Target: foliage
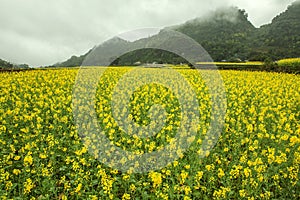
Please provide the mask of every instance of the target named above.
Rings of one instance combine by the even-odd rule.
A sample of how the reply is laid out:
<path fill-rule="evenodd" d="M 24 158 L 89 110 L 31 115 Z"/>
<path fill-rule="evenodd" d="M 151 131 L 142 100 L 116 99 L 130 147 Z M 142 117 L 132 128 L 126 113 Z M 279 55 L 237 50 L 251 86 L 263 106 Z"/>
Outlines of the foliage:
<path fill-rule="evenodd" d="M 15 63 L 14 68 L 19 69 L 29 69 L 30 68 L 28 64 L 16 64 Z"/>
<path fill-rule="evenodd" d="M 189 63 L 186 60 L 179 56 L 171 52 L 163 51 L 165 50 L 153 49 L 143 49 L 141 50 L 136 50 L 121 56 L 121 57 L 116 59 L 112 64 L 112 65 L 125 66 L 123 65 L 128 66 L 132 65 L 137 62 L 143 63 L 154 63 L 163 64 L 167 63 L 172 64 Z"/>
<path fill-rule="evenodd" d="M 198 42 L 202 45 L 215 61 L 230 60 L 235 60 L 240 59 L 244 60 L 248 59 L 249 44 L 250 42 L 249 37 L 256 28 L 248 21 L 247 16 L 244 10 L 240 10 L 236 8 L 229 8 L 227 9 L 218 10 L 207 18 L 203 19 L 196 19 L 188 22 L 182 25 L 175 27 L 175 31 L 176 30 L 185 34 L 189 36 Z"/>
<path fill-rule="evenodd" d="M 279 66 L 295 67 L 300 67 L 300 58 L 291 58 L 287 59 L 284 59 L 280 60 L 277 62 Z"/>
<path fill-rule="evenodd" d="M 0 70 L 1 68 L 5 69 L 9 69 L 13 68 L 13 64 L 10 63 L 1 59 L 0 60 Z"/>
<path fill-rule="evenodd" d="M 284 59 L 277 61 L 278 66 L 284 71 L 294 71 L 298 73 L 300 72 L 300 58 L 290 58 L 288 59 Z"/>
<path fill-rule="evenodd" d="M 276 69 L 277 65 L 272 59 L 268 57 L 268 59 L 267 57 L 264 61 L 263 67 L 265 68 L 262 68 L 268 71 L 274 71 Z"/>
<path fill-rule="evenodd" d="M 0 69 L 9 70 L 7 69 L 11 70 L 15 70 L 13 69 L 19 70 L 24 69 L 28 69 L 30 68 L 29 65 L 25 64 L 11 64 L 10 62 L 2 60 L 1 58 L 0 61 Z"/>
<path fill-rule="evenodd" d="M 284 12 L 277 16 L 273 19 L 271 24 L 265 25 L 258 29 L 252 37 L 252 44 L 251 48 L 252 50 L 251 54 L 252 58 L 250 58 L 256 60 L 263 55 L 262 59 L 269 57 L 274 60 L 278 60 L 284 58 L 295 57 L 299 57 L 300 47 L 300 34 L 299 36 L 300 29 L 300 25 L 299 21 L 300 15 L 300 5 L 299 1 L 296 1 Z"/>

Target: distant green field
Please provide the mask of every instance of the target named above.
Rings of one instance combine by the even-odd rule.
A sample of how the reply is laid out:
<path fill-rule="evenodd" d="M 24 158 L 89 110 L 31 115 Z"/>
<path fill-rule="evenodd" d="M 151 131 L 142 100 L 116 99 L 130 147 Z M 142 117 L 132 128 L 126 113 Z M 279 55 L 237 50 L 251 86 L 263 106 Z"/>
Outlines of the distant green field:
<path fill-rule="evenodd" d="M 195 64 L 202 65 L 210 65 L 225 66 L 262 66 L 263 64 L 263 62 L 258 61 L 255 61 L 251 62 L 199 62 Z"/>

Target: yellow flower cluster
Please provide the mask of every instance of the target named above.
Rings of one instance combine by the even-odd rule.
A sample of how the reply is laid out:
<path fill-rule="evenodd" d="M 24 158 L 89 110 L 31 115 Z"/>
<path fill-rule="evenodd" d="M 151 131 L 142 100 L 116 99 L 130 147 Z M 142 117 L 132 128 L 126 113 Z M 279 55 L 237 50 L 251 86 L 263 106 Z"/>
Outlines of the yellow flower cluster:
<path fill-rule="evenodd" d="M 26 71 L 18 73 L 0 73 L 0 199 L 7 199 L 158 199 L 206 199 L 210 198 L 223 199 L 300 199 L 299 173 L 300 169 L 300 109 L 299 104 L 300 96 L 299 75 L 263 72 L 221 71 L 227 95 L 227 108 L 224 128 L 214 148 L 209 152 L 200 148 L 204 144 L 210 144 L 207 138 L 211 117 L 211 97 L 204 81 L 195 70 L 179 68 L 176 69 L 191 85 L 199 103 L 199 123 L 196 136 L 186 139 L 192 144 L 186 151 L 175 146 L 177 159 L 160 169 L 146 173 L 125 173 L 104 164 L 109 162 L 111 151 L 97 152 L 101 148 L 92 142 L 101 135 L 107 137 L 110 144 L 137 155 L 154 152 L 173 142 L 180 126 L 188 120 L 182 116 L 180 102 L 175 91 L 158 83 L 146 84 L 136 90 L 130 97 L 130 101 L 126 110 L 113 108 L 112 102 L 113 92 L 122 76 L 132 69 L 128 67 L 120 68 L 111 68 L 107 69 L 101 78 L 97 89 L 95 109 L 97 116 L 97 122 L 103 131 L 82 143 L 83 135 L 79 134 L 74 119 L 72 101 L 72 94 L 78 69 L 40 70 Z M 112 112 L 122 115 L 128 111 L 128 118 L 140 127 L 146 127 L 164 120 L 165 124 L 158 132 L 148 137 L 141 137 L 143 132 L 134 132 L 135 128 L 131 123 L 126 129 L 120 127 L 119 120 Z M 165 116 L 155 120 L 156 104 L 165 110 Z M 143 164 L 139 161 L 131 163 L 133 168 L 137 168 Z M 108 155 L 105 162 L 96 158 L 103 154 Z M 122 103 L 124 99 L 116 99 L 117 103 Z M 128 158 L 122 158 L 122 162 L 127 163 Z M 147 70 L 163 70 L 161 69 L 143 69 Z M 87 128 L 92 124 L 84 124 Z"/>
<path fill-rule="evenodd" d="M 158 186 L 162 183 L 162 177 L 161 173 L 155 172 L 150 172 L 149 174 L 149 178 L 150 176 L 152 183 L 153 181 L 153 186 L 154 188 Z"/>

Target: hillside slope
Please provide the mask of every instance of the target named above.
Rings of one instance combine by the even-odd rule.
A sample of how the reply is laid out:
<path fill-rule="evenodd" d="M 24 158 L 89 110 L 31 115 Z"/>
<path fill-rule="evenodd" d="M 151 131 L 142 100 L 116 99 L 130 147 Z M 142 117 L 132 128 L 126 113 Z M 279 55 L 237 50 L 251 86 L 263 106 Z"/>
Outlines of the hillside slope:
<path fill-rule="evenodd" d="M 300 57 L 300 0 L 298 0 L 288 7 L 287 10 L 275 17 L 270 24 L 257 28 L 249 21 L 247 13 L 243 10 L 234 7 L 218 10 L 205 17 L 192 20 L 180 25 L 164 28 L 158 35 L 132 42 L 114 38 L 97 47 L 97 54 L 102 57 L 105 56 L 109 57 L 110 52 L 117 51 L 121 49 L 130 49 L 135 46 L 149 46 L 148 44 L 162 43 L 160 36 L 166 30 L 174 30 L 183 33 L 192 38 L 204 47 L 205 50 L 209 53 L 213 60 L 217 61 L 228 60 L 226 61 L 253 60 L 264 61 L 267 57 L 276 60 L 292 57 Z M 115 65 L 132 65 L 137 62 L 146 63 L 154 62 L 163 63 L 172 63 L 174 64 L 186 62 L 183 58 L 165 51 L 152 49 L 145 49 L 128 53 L 118 58 L 107 58 Z M 57 66 L 80 66 L 85 59 L 89 52 L 79 57 L 75 56 L 64 62 L 55 65 Z"/>

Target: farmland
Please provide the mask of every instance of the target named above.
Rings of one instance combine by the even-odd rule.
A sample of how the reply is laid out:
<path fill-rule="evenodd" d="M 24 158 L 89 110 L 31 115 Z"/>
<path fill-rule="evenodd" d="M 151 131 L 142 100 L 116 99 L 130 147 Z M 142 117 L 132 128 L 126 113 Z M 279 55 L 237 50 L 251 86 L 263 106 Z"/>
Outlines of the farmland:
<path fill-rule="evenodd" d="M 180 153 L 179 158 L 161 169 L 144 173 L 121 172 L 102 163 L 88 149 L 83 143 L 74 121 L 72 95 L 78 69 L 63 69 L 53 70 L 49 69 L 0 74 L 0 173 L 0 199 L 162 199 L 272 199 L 276 198 L 295 199 L 300 198 L 300 184 L 299 180 L 300 160 L 300 90 L 299 86 L 300 80 L 299 75 L 279 73 L 235 71 L 225 70 L 220 72 L 223 78 L 227 100 L 227 105 L 224 128 L 214 148 L 202 158 L 201 146 L 210 123 L 210 97 L 204 82 L 193 69 L 180 69 L 176 70 L 191 84 L 199 103 L 199 123 L 196 136 L 187 151 Z M 180 115 L 180 103 L 176 97 L 176 92 L 159 84 L 148 84 L 137 89 L 130 99 L 130 117 L 138 124 L 145 126 L 150 124 L 151 118 L 147 114 L 152 105 L 159 104 L 166 109 L 166 125 L 155 135 L 148 138 L 140 138 L 125 132 L 118 127 L 111 109 L 112 92 L 121 77 L 132 68 L 108 68 L 99 81 L 97 90 L 95 107 L 98 122 L 104 131 L 107 138 L 116 146 L 136 154 L 157 151 L 172 141 L 180 124 L 186 122 Z M 170 85 L 179 81 L 171 80 Z M 162 69 L 143 69 L 156 71 Z"/>

